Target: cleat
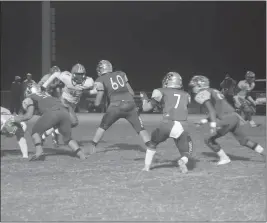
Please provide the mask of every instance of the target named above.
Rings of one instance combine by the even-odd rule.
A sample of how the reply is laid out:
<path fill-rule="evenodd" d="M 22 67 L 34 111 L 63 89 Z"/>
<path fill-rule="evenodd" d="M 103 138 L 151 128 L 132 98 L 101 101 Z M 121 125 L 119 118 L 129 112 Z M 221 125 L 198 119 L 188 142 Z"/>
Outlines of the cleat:
<path fill-rule="evenodd" d="M 221 160 L 217 162 L 217 165 L 222 165 L 230 163 L 231 161 L 229 157 L 224 158 L 220 159 Z"/>
<path fill-rule="evenodd" d="M 32 156 L 30 160 L 28 161 L 44 161 L 45 159 L 45 155 L 46 154 L 42 153 L 38 155 L 36 155 L 36 154 Z"/>
<path fill-rule="evenodd" d="M 149 172 L 150 171 L 150 167 L 149 166 L 145 166 L 142 170 L 143 171 Z"/>
<path fill-rule="evenodd" d="M 180 171 L 184 174 L 188 172 L 188 169 L 186 165 L 183 160 L 180 159 L 178 162 L 179 167 Z"/>

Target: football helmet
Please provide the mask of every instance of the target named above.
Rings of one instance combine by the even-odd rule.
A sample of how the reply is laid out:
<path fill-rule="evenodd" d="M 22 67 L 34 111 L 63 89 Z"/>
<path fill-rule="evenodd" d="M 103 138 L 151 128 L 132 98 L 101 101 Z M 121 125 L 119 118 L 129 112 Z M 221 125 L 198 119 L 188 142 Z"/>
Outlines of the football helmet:
<path fill-rule="evenodd" d="M 193 94 L 194 93 L 198 93 L 199 91 L 203 89 L 208 88 L 210 87 L 210 83 L 208 78 L 204 76 L 200 75 L 196 75 L 198 76 L 193 76 L 190 81 L 189 83 L 189 87 L 193 88 L 192 89 Z"/>
<path fill-rule="evenodd" d="M 96 69 L 98 76 L 100 76 L 106 73 L 112 72 L 113 71 L 112 64 L 107 60 L 101 60 L 98 64 Z"/>
<path fill-rule="evenodd" d="M 245 78 L 248 83 L 253 83 L 255 80 L 255 73 L 251 71 L 247 71 L 245 75 Z"/>
<path fill-rule="evenodd" d="M 26 89 L 24 95 L 25 93 L 25 97 L 29 97 L 31 95 L 37 93 L 37 94 L 42 92 L 41 87 L 37 84 L 31 84 L 29 85 L 28 85 Z"/>
<path fill-rule="evenodd" d="M 183 86 L 182 81 L 182 77 L 178 74 L 180 73 L 174 72 L 168 72 L 164 78 L 162 82 L 162 87 L 165 88 L 174 88 L 181 89 Z"/>
<path fill-rule="evenodd" d="M 84 66 L 78 63 L 73 66 L 71 70 L 72 78 L 73 81 L 78 84 L 82 84 L 85 81 L 86 77 L 86 71 Z"/>
<path fill-rule="evenodd" d="M 50 74 L 54 74 L 56 72 L 61 72 L 60 68 L 58 66 L 54 66 L 50 68 Z"/>

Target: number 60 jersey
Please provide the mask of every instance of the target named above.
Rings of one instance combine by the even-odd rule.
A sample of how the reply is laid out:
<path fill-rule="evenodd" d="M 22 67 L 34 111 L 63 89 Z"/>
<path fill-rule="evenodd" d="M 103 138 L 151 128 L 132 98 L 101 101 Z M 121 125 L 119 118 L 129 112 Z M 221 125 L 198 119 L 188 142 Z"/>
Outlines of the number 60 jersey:
<path fill-rule="evenodd" d="M 120 100 L 129 101 L 134 101 L 133 97 L 130 93 L 126 85 L 128 81 L 128 79 L 125 73 L 121 71 L 114 71 L 116 72 L 112 72 L 104 74 L 96 79 L 95 82 L 96 89 L 99 91 L 105 91 L 105 92 L 110 100 L 110 102 L 115 101 L 122 101 Z"/>
<path fill-rule="evenodd" d="M 151 97 L 153 99 L 159 103 L 161 103 L 163 107 L 163 117 L 169 120 L 176 121 L 186 121 L 188 116 L 188 104 L 190 103 L 191 99 L 190 95 L 186 92 L 185 91 L 173 88 L 157 88 L 159 89 L 154 89 L 154 90 Z"/>

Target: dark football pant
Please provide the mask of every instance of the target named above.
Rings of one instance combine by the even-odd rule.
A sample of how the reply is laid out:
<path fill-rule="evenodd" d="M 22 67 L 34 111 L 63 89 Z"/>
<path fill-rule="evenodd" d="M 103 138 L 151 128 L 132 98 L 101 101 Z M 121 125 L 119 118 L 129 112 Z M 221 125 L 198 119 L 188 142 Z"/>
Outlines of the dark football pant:
<path fill-rule="evenodd" d="M 181 122 L 169 120 L 165 120 L 161 121 L 160 126 L 153 131 L 151 137 L 151 148 L 156 148 L 156 146 L 160 143 L 165 141 L 169 138 L 173 138 L 177 148 L 182 156 L 190 157 L 192 155 L 193 151 L 193 143 L 189 134 L 183 127 Z"/>
<path fill-rule="evenodd" d="M 62 98 L 61 99 L 62 104 L 66 107 L 67 111 L 68 110 L 71 122 L 71 124 L 72 128 L 77 126 L 79 123 L 79 121 L 77 115 L 76 116 L 75 110 L 77 106 L 77 104 L 74 104 L 67 101 L 66 99 Z"/>
<path fill-rule="evenodd" d="M 138 112 L 137 109 L 135 102 L 131 101 L 118 101 L 114 102 L 111 102 L 108 108 L 106 113 L 103 117 L 100 126 L 102 129 L 106 130 L 114 123 L 121 118 L 123 118 L 127 120 L 133 127 L 137 133 L 142 132 L 140 131 L 144 130 L 143 124 Z"/>
<path fill-rule="evenodd" d="M 216 135 L 205 139 L 205 143 L 214 151 L 217 152 L 219 151 L 221 147 L 220 146 L 215 140 L 225 135 L 230 132 L 234 135 L 235 138 L 239 141 L 240 145 L 241 145 L 245 146 L 248 140 L 248 139 L 245 133 L 244 134 L 243 126 L 241 123 L 241 121 L 237 114 L 234 112 L 235 113 L 231 113 L 224 115 L 222 119 L 217 123 L 217 127 L 221 128 L 218 130 Z"/>
<path fill-rule="evenodd" d="M 53 108 L 46 111 L 36 122 L 33 127 L 32 131 L 32 135 L 36 133 L 38 133 L 41 137 L 48 129 L 53 128 L 58 128 L 60 133 L 62 136 L 65 143 L 70 141 L 71 139 L 71 123 L 69 115 L 67 111 L 64 107 L 60 107 L 62 108 Z"/>

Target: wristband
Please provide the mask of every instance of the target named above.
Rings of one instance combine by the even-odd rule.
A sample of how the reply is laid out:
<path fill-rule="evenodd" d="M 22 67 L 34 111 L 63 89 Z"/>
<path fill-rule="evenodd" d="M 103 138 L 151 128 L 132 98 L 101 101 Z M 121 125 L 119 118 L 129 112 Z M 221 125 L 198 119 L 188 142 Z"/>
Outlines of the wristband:
<path fill-rule="evenodd" d="M 215 128 L 216 126 L 216 122 L 210 122 L 210 127 Z"/>

